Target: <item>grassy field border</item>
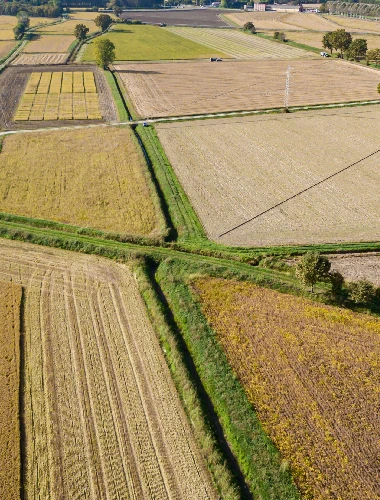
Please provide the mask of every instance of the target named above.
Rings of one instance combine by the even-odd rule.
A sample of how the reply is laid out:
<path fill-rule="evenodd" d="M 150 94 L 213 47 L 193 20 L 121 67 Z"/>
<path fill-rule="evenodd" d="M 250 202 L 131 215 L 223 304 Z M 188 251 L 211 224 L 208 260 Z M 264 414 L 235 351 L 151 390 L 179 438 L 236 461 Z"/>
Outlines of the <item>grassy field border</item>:
<path fill-rule="evenodd" d="M 197 274 L 202 273 L 213 274 L 213 270 L 202 266 L 185 266 L 183 262 L 168 259 L 158 267 L 156 278 L 168 302 L 194 362 L 202 382 L 213 404 L 227 439 L 254 496 L 263 500 L 295 500 L 301 498 L 298 491 L 292 480 L 288 465 L 281 457 L 277 449 L 263 430 L 253 407 L 248 400 L 242 387 L 228 364 L 225 354 L 217 341 L 189 287 L 189 281 L 193 273 Z"/>

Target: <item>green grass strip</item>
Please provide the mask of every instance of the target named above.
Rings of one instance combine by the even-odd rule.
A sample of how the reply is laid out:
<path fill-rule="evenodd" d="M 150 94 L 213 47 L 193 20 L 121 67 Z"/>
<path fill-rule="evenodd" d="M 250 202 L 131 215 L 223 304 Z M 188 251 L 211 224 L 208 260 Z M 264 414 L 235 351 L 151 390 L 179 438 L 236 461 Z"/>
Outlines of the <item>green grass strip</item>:
<path fill-rule="evenodd" d="M 248 400 L 242 387 L 230 367 L 224 353 L 201 311 L 200 305 L 194 300 L 186 280 L 186 274 L 200 273 L 206 269 L 198 266 L 186 267 L 183 262 L 172 260 L 161 263 L 155 276 L 168 302 L 188 348 L 193 358 L 197 371 L 217 413 L 225 435 L 244 475 L 254 497 L 263 500 L 300 500 L 299 492 L 293 482 L 288 468 L 274 445 L 263 430 L 253 407 Z"/>
<path fill-rule="evenodd" d="M 116 106 L 120 122 L 125 122 L 129 121 L 129 116 L 128 112 L 125 107 L 123 100 L 117 87 L 114 76 L 109 70 L 105 70 L 104 74 L 112 93 L 113 98 Z"/>

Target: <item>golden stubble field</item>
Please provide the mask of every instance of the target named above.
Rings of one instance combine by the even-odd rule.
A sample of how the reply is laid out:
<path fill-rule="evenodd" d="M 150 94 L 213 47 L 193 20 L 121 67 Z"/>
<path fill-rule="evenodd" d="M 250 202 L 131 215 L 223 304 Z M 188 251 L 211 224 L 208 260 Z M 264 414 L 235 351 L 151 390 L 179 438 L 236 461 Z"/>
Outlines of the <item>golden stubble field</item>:
<path fill-rule="evenodd" d="M 380 237 L 380 201 L 378 188 L 380 180 L 379 165 L 380 151 L 365 160 L 359 161 L 379 149 L 380 106 L 369 106 L 360 108 L 322 110 L 284 115 L 274 115 L 157 125 L 158 136 L 175 171 L 211 239 L 227 245 L 256 246 L 361 241 L 377 241 Z M 326 178 L 359 160 L 358 164 L 330 179 Z M 223 233 L 254 217 L 252 221 L 224 236 Z M 322 183 L 304 192 L 309 187 L 321 181 Z M 293 198 L 279 206 L 274 206 L 289 198 Z"/>
<path fill-rule="evenodd" d="M 1 59 L 7 55 L 13 48 L 15 46 L 15 42 L 13 41 L 0 41 L 0 59 Z"/>
<path fill-rule="evenodd" d="M 378 409 L 379 389 L 380 323 L 378 318 L 316 303 L 308 300 L 261 288 L 249 283 L 203 278 L 193 281 L 193 289 L 200 299 L 203 310 L 226 354 L 229 362 L 244 387 L 248 397 L 256 409 L 264 428 L 275 442 L 285 460 L 289 461 L 293 475 L 305 499 L 324 500 L 372 500 L 380 498 L 379 468 L 380 440 L 380 422 Z"/>
<path fill-rule="evenodd" d="M 3 240 L 0 244 L 0 280 L 22 285 L 25 290 L 24 314 L 25 336 L 25 389 L 24 393 L 26 445 L 24 471 L 24 496 L 25 500 L 46 499 L 73 499 L 122 500 L 153 498 L 158 499 L 217 500 L 209 476 L 194 439 L 156 335 L 149 321 L 132 271 L 126 266 L 92 257 Z"/>
<path fill-rule="evenodd" d="M 176 116 L 231 111 L 265 109 L 284 106 L 284 99 L 287 67 L 291 64 L 289 106 L 320 104 L 370 100 L 378 100 L 377 86 L 380 80 L 380 72 L 343 61 L 320 58 L 316 60 L 302 60 L 224 61 L 219 63 L 201 62 L 128 64 L 115 66 L 139 115 L 143 117 L 153 117 Z"/>
<path fill-rule="evenodd" d="M 75 40 L 75 36 L 65 35 L 38 35 L 31 40 L 25 47 L 23 50 L 24 53 L 63 53 L 67 51 L 69 47 Z"/>
<path fill-rule="evenodd" d="M 163 228 L 162 216 L 152 187 L 144 158 L 130 128 L 108 128 L 88 129 L 38 133 L 19 134 L 5 138 L 1 154 L 0 187 L 1 196 L 0 211 L 4 212 L 84 226 L 93 227 L 111 232 L 159 236 Z"/>
<path fill-rule="evenodd" d="M 22 290 L 21 286 L 6 281 L 0 281 L 0 393 L 1 397 L 0 412 L 0 498 L 6 500 L 20 500 L 20 441 L 19 408 L 20 364 L 20 313 Z"/>

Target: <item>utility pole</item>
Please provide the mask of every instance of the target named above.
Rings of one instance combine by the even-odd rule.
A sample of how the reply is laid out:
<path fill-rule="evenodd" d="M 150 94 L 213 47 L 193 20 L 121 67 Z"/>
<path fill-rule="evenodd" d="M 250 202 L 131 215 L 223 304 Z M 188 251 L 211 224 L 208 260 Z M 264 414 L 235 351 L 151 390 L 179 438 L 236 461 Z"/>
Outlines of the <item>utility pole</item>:
<path fill-rule="evenodd" d="M 293 69 L 289 64 L 287 69 L 286 76 L 286 81 L 285 92 L 284 103 L 285 111 L 288 112 L 289 91 L 290 89 L 290 75 L 291 69 Z"/>

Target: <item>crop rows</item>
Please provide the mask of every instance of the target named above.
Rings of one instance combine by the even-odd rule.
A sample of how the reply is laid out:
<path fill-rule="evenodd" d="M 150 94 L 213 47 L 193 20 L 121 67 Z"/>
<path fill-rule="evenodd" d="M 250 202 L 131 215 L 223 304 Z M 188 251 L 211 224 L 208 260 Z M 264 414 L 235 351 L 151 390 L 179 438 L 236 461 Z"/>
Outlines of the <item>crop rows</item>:
<path fill-rule="evenodd" d="M 68 58 L 69 54 L 67 53 L 21 53 L 17 58 L 12 61 L 11 66 L 18 66 L 29 65 L 33 66 L 38 65 L 54 65 L 65 64 Z"/>
<path fill-rule="evenodd" d="M 250 400 L 254 406 L 265 429 L 276 443 L 285 460 L 289 461 L 293 474 L 305 498 L 321 499 L 370 500 L 380 498 L 380 487 L 378 479 L 378 459 L 380 451 L 380 424 L 378 410 L 379 385 L 380 325 L 379 319 L 328 306 L 319 305 L 311 301 L 260 288 L 248 283 L 206 278 L 194 281 L 194 289 L 200 298 L 204 312 L 224 349 L 230 364 L 243 385 Z"/>
<path fill-rule="evenodd" d="M 0 412 L 0 498 L 6 500 L 20 500 L 20 441 L 19 408 L 20 362 L 20 311 L 22 290 L 20 286 L 10 283 L 0 281 L 0 397 L 1 401 Z"/>
<path fill-rule="evenodd" d="M 209 476 L 194 440 L 156 336 L 149 322 L 132 273 L 127 267 L 98 259 L 54 251 L 41 251 L 32 246 L 0 242 L 0 279 L 22 284 L 25 288 L 25 420 L 26 427 L 25 499 L 45 498 L 115 500 L 153 498 L 158 499 L 217 500 Z"/>
<path fill-rule="evenodd" d="M 102 119 L 94 76 L 92 72 L 43 72 L 41 73 L 32 73 L 30 77 L 24 94 L 21 100 L 15 117 L 15 121 L 21 121 L 28 120 L 32 121 L 49 120 L 71 120 Z"/>

